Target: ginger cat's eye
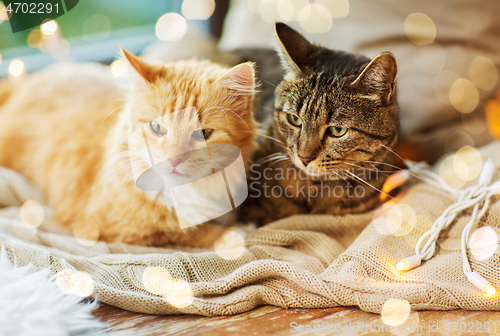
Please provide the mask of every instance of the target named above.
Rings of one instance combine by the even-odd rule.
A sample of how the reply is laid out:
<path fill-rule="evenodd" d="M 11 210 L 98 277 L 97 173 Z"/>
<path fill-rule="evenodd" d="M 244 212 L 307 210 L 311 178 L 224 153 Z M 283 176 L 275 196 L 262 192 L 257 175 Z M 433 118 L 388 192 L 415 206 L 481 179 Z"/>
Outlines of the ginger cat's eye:
<path fill-rule="evenodd" d="M 193 131 L 192 138 L 197 141 L 207 140 L 212 135 L 213 131 L 212 129 L 204 129 L 202 130 L 198 130 L 194 132 Z"/>
<path fill-rule="evenodd" d="M 329 136 L 336 137 L 341 137 L 347 133 L 348 128 L 344 127 L 332 126 L 327 129 L 327 133 Z"/>
<path fill-rule="evenodd" d="M 169 132 L 168 131 L 166 128 L 154 121 L 150 121 L 149 123 L 151 131 L 156 135 L 161 136 L 165 135 Z"/>
<path fill-rule="evenodd" d="M 302 123 L 301 119 L 298 117 L 292 114 L 287 114 L 287 119 L 290 124 L 297 127 L 301 127 Z"/>

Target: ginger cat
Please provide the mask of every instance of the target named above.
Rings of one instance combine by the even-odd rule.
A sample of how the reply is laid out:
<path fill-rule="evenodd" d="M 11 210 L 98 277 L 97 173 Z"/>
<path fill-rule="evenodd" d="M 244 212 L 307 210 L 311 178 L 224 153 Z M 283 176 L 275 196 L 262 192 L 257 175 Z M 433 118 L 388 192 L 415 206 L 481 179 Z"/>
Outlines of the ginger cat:
<path fill-rule="evenodd" d="M 243 63 L 230 69 L 208 61 L 178 61 L 160 65 L 151 65 L 124 50 L 125 57 L 133 69 L 128 91 L 122 91 L 105 66 L 58 65 L 33 74 L 10 90 L 7 99 L 4 93 L 0 102 L 0 164 L 20 172 L 42 190 L 49 204 L 54 207 L 56 220 L 62 225 L 71 228 L 76 236 L 91 239 L 153 245 L 172 244 L 194 246 L 209 246 L 226 230 L 218 225 L 207 223 L 180 229 L 166 191 L 145 191 L 137 188 L 132 170 L 147 153 L 139 154 L 130 138 L 133 132 L 141 128 L 149 141 L 150 153 L 155 159 L 170 158 L 164 161 L 165 174 L 175 179 L 197 175 L 203 165 L 195 150 L 204 144 L 233 144 L 241 150 L 243 160 L 247 166 L 251 154 L 256 147 L 254 140 L 255 123 L 253 119 L 252 108 L 255 83 L 252 63 Z M 176 116 L 198 121 L 200 129 L 188 131 L 182 127 L 184 121 L 174 124 L 171 116 L 179 110 L 191 111 Z M 183 137 L 189 140 L 184 143 L 184 152 L 176 147 L 176 141 Z M 216 190 L 207 185 L 210 193 L 227 192 L 225 188 Z M 194 195 L 186 195 L 185 200 L 189 204 Z"/>

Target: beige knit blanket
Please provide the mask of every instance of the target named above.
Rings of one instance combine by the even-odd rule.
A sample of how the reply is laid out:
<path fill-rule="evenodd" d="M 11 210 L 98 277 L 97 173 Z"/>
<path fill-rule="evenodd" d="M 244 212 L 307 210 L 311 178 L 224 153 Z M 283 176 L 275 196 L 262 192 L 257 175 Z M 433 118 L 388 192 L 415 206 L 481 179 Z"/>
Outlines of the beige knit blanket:
<path fill-rule="evenodd" d="M 462 271 L 460 240 L 462 229 L 470 216 L 471 210 L 460 213 L 456 221 L 440 235 L 435 256 L 420 267 L 405 273 L 398 272 L 394 265 L 402 258 L 413 255 L 416 241 L 454 200 L 445 192 L 423 183 L 417 184 L 400 194 L 396 200 L 397 211 L 381 220 L 373 220 L 375 212 L 358 215 L 335 216 L 321 215 L 302 215 L 284 219 L 261 228 L 246 238 L 244 252 L 236 259 L 226 260 L 213 251 L 199 251 L 135 246 L 118 243 L 108 244 L 100 242 L 85 247 L 51 221 L 51 209 L 45 206 L 43 224 L 36 229 L 23 223 L 20 208 L 28 199 L 43 203 L 40 193 L 15 172 L 0 168 L 0 247 L 5 248 L 10 259 L 20 265 L 32 263 L 41 268 L 50 268 L 54 274 L 59 272 L 58 282 L 64 288 L 78 287 L 74 292 L 83 295 L 90 295 L 105 303 L 131 311 L 154 314 L 196 314 L 209 316 L 241 313 L 265 304 L 294 308 L 321 308 L 339 306 L 357 306 L 366 311 L 380 313 L 383 305 L 390 299 L 406 300 L 413 310 L 449 310 L 461 308 L 471 310 L 500 310 L 500 297 L 487 298 L 468 282 Z M 470 252 L 471 267 L 500 288 L 500 254 L 498 249 L 486 260 L 476 260 Z M 474 228 L 488 226 L 500 234 L 500 202 L 498 197 L 494 197 L 488 212 Z M 500 167 L 500 141 L 479 150 L 484 157 L 492 157 L 496 165 Z M 87 274 L 80 279 L 71 278 L 74 274 Z"/>

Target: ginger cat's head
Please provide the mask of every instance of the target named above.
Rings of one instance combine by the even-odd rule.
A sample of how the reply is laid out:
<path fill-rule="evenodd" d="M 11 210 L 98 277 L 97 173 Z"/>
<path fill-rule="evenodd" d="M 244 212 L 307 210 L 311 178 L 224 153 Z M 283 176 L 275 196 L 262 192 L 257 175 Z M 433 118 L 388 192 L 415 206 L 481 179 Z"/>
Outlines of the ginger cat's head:
<path fill-rule="evenodd" d="M 213 164 L 210 158 L 214 156 L 224 157 L 225 152 L 215 145 L 224 144 L 233 145 L 239 148 L 246 163 L 255 147 L 255 124 L 252 111 L 252 105 L 255 83 L 253 67 L 251 63 L 244 63 L 229 69 L 208 61 L 177 61 L 161 65 L 151 65 L 124 50 L 124 55 L 135 71 L 132 87 L 128 97 L 128 108 L 120 119 L 129 137 L 127 145 L 133 171 L 141 171 L 152 166 L 151 161 L 158 164 L 167 183 L 182 184 L 204 177 L 212 173 Z M 219 149 L 221 153 L 213 153 Z"/>

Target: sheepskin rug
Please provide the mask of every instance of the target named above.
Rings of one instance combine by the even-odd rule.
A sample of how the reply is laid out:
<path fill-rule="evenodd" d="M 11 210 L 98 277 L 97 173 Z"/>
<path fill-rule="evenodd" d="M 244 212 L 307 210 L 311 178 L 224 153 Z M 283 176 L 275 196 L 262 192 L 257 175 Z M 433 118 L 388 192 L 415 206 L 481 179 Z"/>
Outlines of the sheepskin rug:
<path fill-rule="evenodd" d="M 95 336 L 104 334 L 103 330 L 105 324 L 95 319 L 91 313 L 97 306 L 97 302 L 82 303 L 82 298 L 76 295 L 66 294 L 60 290 L 54 278 L 50 276 L 49 269 L 39 270 L 33 265 L 17 267 L 8 260 L 5 251 L 1 252 L 0 259 L 0 336 L 57 336 L 76 335 Z"/>

